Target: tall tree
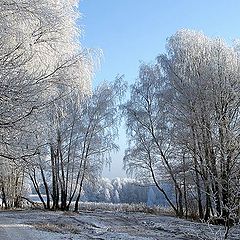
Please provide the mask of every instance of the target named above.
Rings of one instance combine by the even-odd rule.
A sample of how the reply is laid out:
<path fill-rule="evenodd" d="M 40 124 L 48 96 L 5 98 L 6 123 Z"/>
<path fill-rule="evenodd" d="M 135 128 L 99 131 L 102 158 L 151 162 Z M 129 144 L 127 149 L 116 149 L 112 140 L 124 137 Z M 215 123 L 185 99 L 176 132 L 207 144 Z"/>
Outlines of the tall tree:
<path fill-rule="evenodd" d="M 172 131 L 174 126 L 171 122 L 170 118 L 170 114 L 164 99 L 165 95 L 169 94 L 167 85 L 158 65 L 153 66 L 143 65 L 140 68 L 139 81 L 132 85 L 131 92 L 131 98 L 123 107 L 127 122 L 127 127 L 130 137 L 130 144 L 124 159 L 125 163 L 125 167 L 129 172 L 134 171 L 138 176 L 139 172 L 143 175 L 151 178 L 159 190 L 162 192 L 169 204 L 178 215 L 183 216 L 183 196 L 181 187 L 174 170 L 176 163 L 175 159 L 173 157 L 174 148 Z M 168 176 L 171 182 L 175 185 L 177 201 L 176 204 L 170 199 L 161 185 Z"/>
<path fill-rule="evenodd" d="M 121 79 L 117 79 L 114 83 L 104 83 L 96 88 L 90 96 L 82 96 L 72 88 L 72 92 L 59 100 L 54 102 L 51 113 L 46 113 L 49 118 L 45 127 L 46 134 L 45 135 L 46 142 L 38 159 L 36 159 L 36 167 L 30 169 L 30 177 L 39 196 L 46 208 L 68 210 L 73 200 L 75 200 L 75 211 L 78 211 L 79 202 L 84 183 L 88 180 L 95 178 L 101 174 L 102 168 L 105 162 L 110 160 L 110 152 L 118 147 L 114 141 L 117 136 L 117 130 L 119 121 L 118 106 L 118 102 L 125 90 L 125 86 Z M 43 192 L 40 191 L 40 182 L 44 185 L 47 197 L 46 204 L 42 196 Z M 50 206 L 50 201 L 52 201 L 52 206 Z"/>
<path fill-rule="evenodd" d="M 211 39 L 200 33 L 187 30 L 183 30 L 178 32 L 168 40 L 168 54 L 164 56 L 160 56 L 159 59 L 163 66 L 170 83 L 175 92 L 174 106 L 176 115 L 182 115 L 182 119 L 177 119 L 185 128 L 185 135 L 189 140 L 185 142 L 194 161 L 196 176 L 197 188 L 204 186 L 202 190 L 205 194 L 206 199 L 205 216 L 205 221 L 209 218 L 211 214 L 223 218 L 225 222 L 229 221 L 230 215 L 234 213 L 230 210 L 235 208 L 239 204 L 239 200 L 232 200 L 236 192 L 238 183 L 234 180 L 239 173 L 239 97 L 239 73 L 240 75 L 239 55 L 234 49 L 226 45 L 222 39 Z M 203 184 L 199 183 L 199 175 L 201 176 Z"/>

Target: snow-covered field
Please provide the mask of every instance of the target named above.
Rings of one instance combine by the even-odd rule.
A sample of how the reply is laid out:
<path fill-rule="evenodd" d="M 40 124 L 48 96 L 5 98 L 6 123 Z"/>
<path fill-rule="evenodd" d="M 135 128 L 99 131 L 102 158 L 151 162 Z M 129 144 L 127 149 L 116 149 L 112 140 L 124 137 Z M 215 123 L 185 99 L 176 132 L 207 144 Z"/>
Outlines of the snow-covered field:
<path fill-rule="evenodd" d="M 206 224 L 196 223 L 168 216 L 159 216 L 142 213 L 129 213 L 119 212 L 97 211 L 92 212 L 88 211 L 78 213 L 48 212 L 37 210 L 29 210 L 27 211 L 0 211 L 0 240 L 57 240 L 102 239 L 104 240 L 113 239 L 117 240 L 122 239 L 140 240 L 149 239 L 154 240 L 187 239 L 191 240 L 198 239 L 221 239 L 224 230 L 218 226 L 211 226 Z M 229 239 L 236 240 L 240 240 L 240 231 L 239 227 L 235 227 L 231 232 Z"/>

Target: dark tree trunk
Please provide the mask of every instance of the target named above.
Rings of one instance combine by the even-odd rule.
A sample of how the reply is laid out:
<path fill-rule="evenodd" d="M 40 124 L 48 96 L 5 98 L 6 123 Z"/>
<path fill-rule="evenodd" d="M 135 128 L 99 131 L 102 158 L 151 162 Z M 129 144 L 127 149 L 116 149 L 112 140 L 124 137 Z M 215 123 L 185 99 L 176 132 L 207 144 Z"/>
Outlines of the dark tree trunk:
<path fill-rule="evenodd" d="M 210 190 L 208 186 L 207 185 L 206 192 L 206 204 L 205 209 L 204 220 L 207 221 L 210 219 L 211 202 L 210 195 Z"/>
<path fill-rule="evenodd" d="M 78 193 L 75 204 L 74 211 L 77 212 L 78 212 L 79 207 L 79 203 L 82 189 L 83 185 L 83 183 L 85 175 L 85 169 L 81 179 L 80 184 L 79 192 Z"/>
<path fill-rule="evenodd" d="M 6 195 L 5 190 L 3 185 L 1 189 L 2 191 L 2 208 L 4 204 L 5 208 L 6 210 L 8 208 L 7 203 Z"/>
<path fill-rule="evenodd" d="M 35 171 L 33 173 L 33 177 L 30 173 L 29 175 L 32 182 L 35 190 L 38 196 L 44 207 L 44 209 L 47 209 L 46 203 L 45 202 L 39 189 L 39 187 L 36 180 Z"/>
<path fill-rule="evenodd" d="M 50 209 L 50 194 L 48 185 L 42 168 L 40 165 L 41 174 L 43 182 L 45 188 L 46 198 L 47 198 L 46 207 L 44 208 L 49 209 Z"/>

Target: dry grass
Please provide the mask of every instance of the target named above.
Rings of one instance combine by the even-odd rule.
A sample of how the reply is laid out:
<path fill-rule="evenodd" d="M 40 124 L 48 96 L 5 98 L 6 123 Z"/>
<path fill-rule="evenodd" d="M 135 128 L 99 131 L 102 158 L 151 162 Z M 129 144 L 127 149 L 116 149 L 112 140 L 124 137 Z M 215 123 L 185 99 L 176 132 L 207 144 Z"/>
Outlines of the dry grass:
<path fill-rule="evenodd" d="M 173 211 L 169 208 L 157 206 L 149 207 L 145 204 L 118 204 L 106 203 L 86 202 L 81 202 L 79 206 L 80 210 L 83 211 L 96 211 L 100 210 L 104 211 L 123 212 L 140 212 L 153 214 L 158 215 L 167 215 L 174 216 L 174 215 Z"/>
<path fill-rule="evenodd" d="M 66 233 L 79 234 L 80 232 L 79 228 L 77 226 L 69 224 L 57 223 L 36 223 L 38 224 L 34 224 L 34 227 L 39 230 L 53 232 L 62 233 L 62 234 Z"/>

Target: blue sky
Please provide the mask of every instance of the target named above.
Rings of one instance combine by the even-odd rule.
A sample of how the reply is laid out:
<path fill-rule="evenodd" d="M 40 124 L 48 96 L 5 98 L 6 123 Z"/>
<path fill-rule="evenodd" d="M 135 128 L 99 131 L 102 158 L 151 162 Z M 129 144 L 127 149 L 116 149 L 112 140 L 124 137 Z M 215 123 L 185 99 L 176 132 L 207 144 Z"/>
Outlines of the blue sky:
<path fill-rule="evenodd" d="M 192 29 L 202 31 L 207 35 L 211 37 L 219 37 L 223 38 L 228 42 L 240 37 L 240 0 L 153 0 L 82 0 L 80 3 L 80 10 L 82 17 L 78 24 L 85 29 L 81 41 L 84 47 L 98 49 L 102 49 L 104 56 L 102 59 L 100 68 L 96 73 L 94 81 L 94 85 L 104 80 L 113 80 L 117 74 L 125 74 L 125 80 L 131 84 L 137 78 L 138 72 L 138 68 L 140 61 L 148 63 L 154 61 L 157 55 L 165 51 L 166 39 L 182 28 Z M 119 142 L 121 149 L 118 154 L 113 155 L 113 161 L 110 172 L 106 169 L 103 174 L 108 177 L 124 176 L 122 169 L 122 158 L 125 145 L 124 129 L 122 127 Z"/>

